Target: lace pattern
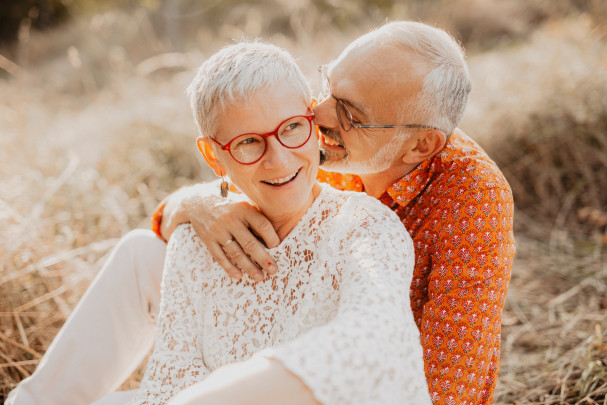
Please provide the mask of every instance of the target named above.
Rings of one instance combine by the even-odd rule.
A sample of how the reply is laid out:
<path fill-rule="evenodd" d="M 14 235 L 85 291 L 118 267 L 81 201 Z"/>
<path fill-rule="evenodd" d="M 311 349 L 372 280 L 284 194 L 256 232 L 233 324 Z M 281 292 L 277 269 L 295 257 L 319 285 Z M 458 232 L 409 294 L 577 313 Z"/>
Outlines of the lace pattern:
<path fill-rule="evenodd" d="M 376 200 L 360 193 L 340 192 L 323 184 L 322 192 L 298 224 L 277 248 L 269 250 L 281 270 L 268 280 L 256 284 L 247 277 L 234 281 L 216 264 L 189 225 L 182 225 L 175 232 L 169 243 L 162 287 L 162 299 L 157 342 L 139 391 L 132 404 L 160 404 L 225 364 L 249 359 L 253 354 L 277 359 L 290 371 L 301 378 L 322 404 L 430 404 L 424 373 L 421 345 L 409 302 L 409 291 L 414 263 L 414 252 L 411 239 L 395 214 Z"/>

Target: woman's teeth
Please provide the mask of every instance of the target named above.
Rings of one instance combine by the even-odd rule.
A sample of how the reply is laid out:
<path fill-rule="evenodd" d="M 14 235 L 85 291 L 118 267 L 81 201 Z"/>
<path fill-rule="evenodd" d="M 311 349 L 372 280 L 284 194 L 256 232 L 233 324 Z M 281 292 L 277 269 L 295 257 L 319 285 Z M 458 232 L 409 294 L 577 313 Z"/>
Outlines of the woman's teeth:
<path fill-rule="evenodd" d="M 276 185 L 283 184 L 291 180 L 298 174 L 299 170 L 290 175 L 282 178 L 281 178 L 269 180 L 265 180 L 265 182 L 269 184 Z"/>
<path fill-rule="evenodd" d="M 338 142 L 334 140 L 323 135 L 323 139 L 325 144 L 332 146 L 341 146 Z"/>

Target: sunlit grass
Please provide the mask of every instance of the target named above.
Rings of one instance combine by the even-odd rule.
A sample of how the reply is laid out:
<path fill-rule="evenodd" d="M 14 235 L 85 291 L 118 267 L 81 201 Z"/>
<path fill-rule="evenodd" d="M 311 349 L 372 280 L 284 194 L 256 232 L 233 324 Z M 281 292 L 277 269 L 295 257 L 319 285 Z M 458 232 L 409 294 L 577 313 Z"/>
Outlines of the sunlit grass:
<path fill-rule="evenodd" d="M 19 68 L 0 81 L 0 335 L 0 399 L 31 372 L 99 268 L 104 256 L 122 234 L 135 227 L 147 227 L 148 217 L 160 199 L 179 186 L 213 177 L 200 161 L 194 143 L 196 132 L 184 91 L 196 66 L 230 39 L 261 35 L 290 50 L 298 59 L 314 88 L 318 88 L 317 66 L 334 58 L 349 41 L 384 20 L 378 8 L 371 12 L 367 22 L 336 28 L 332 22 L 361 18 L 356 8 L 322 14 L 321 1 L 293 3 L 286 8 L 243 8 L 234 1 L 234 10 L 215 28 L 186 26 L 180 52 L 158 36 L 148 9 L 110 11 L 81 18 L 56 31 L 30 34 L 13 59 Z M 518 253 L 504 315 L 501 369 L 495 403 L 604 403 L 606 383 L 607 265 L 604 249 L 607 181 L 605 100 L 607 61 L 604 27 L 597 23 L 603 9 L 599 2 L 587 1 L 589 13 L 581 15 L 571 2 L 558 0 L 553 16 L 546 1 L 529 6 L 526 2 L 490 3 L 462 0 L 450 9 L 447 2 L 412 2 L 405 7 L 395 2 L 389 6 L 391 15 L 438 23 L 466 42 L 474 87 L 463 129 L 480 142 L 498 162 L 513 186 L 517 209 Z M 572 173 L 587 188 L 577 188 L 554 173 Z M 582 153 L 580 161 L 567 161 L 565 152 Z M 286 10 L 303 10 L 307 14 L 280 15 Z M 138 373 L 124 387 L 136 387 Z M 579 199 L 587 189 L 594 197 Z M 593 144 L 583 141 L 591 136 L 598 140 Z M 288 30 L 281 33 L 280 24 L 288 24 Z M 457 8 L 474 12 L 450 13 Z"/>

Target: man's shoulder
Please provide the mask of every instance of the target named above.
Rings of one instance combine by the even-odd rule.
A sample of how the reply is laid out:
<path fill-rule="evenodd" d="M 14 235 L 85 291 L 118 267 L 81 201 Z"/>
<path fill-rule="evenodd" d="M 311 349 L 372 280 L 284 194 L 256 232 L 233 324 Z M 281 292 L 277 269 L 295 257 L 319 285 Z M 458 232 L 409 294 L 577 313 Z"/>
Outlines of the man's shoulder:
<path fill-rule="evenodd" d="M 435 178 L 434 187 L 439 186 L 471 190 L 502 190 L 510 192 L 510 187 L 505 177 L 496 164 L 480 146 L 462 131 L 457 129 L 448 141 L 447 145 L 437 156 L 436 162 L 438 174 Z"/>

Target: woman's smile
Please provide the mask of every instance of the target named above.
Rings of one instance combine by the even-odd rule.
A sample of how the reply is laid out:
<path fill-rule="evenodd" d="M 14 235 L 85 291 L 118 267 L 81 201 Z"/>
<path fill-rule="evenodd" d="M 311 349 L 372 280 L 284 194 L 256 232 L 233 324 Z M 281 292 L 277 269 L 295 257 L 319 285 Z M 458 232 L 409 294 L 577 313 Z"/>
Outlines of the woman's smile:
<path fill-rule="evenodd" d="M 295 171 L 285 176 L 272 178 L 267 180 L 262 180 L 263 183 L 270 185 L 274 187 L 278 187 L 283 186 L 290 183 L 295 180 L 301 169 L 301 167 Z"/>

